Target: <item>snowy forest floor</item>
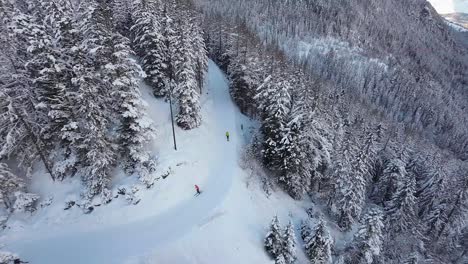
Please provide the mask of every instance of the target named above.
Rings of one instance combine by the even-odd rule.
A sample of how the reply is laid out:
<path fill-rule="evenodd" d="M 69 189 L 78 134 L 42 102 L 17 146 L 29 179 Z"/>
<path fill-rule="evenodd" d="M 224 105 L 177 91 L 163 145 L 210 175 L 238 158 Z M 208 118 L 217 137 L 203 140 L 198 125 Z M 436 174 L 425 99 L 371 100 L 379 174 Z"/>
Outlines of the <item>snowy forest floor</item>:
<path fill-rule="evenodd" d="M 10 219 L 0 238 L 0 244 L 5 244 L 5 249 L 18 254 L 32 264 L 94 263 L 131 264 L 142 263 L 273 263 L 263 250 L 263 240 L 273 215 L 278 215 L 284 227 L 289 219 L 294 221 L 297 230 L 301 220 L 307 218 L 306 207 L 311 202 L 296 202 L 278 190 L 268 197 L 262 189 L 260 180 L 248 169 L 242 169 L 239 163 L 244 147 L 248 143 L 255 128 L 256 124 L 240 113 L 230 97 L 227 81 L 218 67 L 210 60 L 206 87 L 201 98 L 203 121 L 201 127 L 188 132 L 176 128 L 178 151 L 173 149 L 169 104 L 153 97 L 149 87 L 142 85 L 141 90 L 144 99 L 148 104 L 149 115 L 154 121 L 158 134 L 151 148 L 158 157 L 158 174 L 172 171 L 167 178 L 158 180 L 152 189 L 140 188 L 139 195 L 141 202 L 136 205 L 128 205 L 124 199 L 118 198 L 107 205 L 98 207 L 90 214 L 84 214 L 78 207 L 63 211 L 65 200 L 78 199 L 80 187 L 79 177 L 60 182 L 51 182 L 44 173 L 37 172 L 32 183 L 32 190 L 38 193 L 56 193 L 52 204 L 31 215 L 16 215 Z M 117 169 L 113 183 L 114 187 L 136 184 L 136 177 L 128 177 Z M 200 196 L 195 197 L 194 183 L 199 185 L 203 192 Z M 298 263 L 306 263 L 305 256 L 298 252 Z M 226 142 L 225 131 L 230 131 L 230 142 Z"/>

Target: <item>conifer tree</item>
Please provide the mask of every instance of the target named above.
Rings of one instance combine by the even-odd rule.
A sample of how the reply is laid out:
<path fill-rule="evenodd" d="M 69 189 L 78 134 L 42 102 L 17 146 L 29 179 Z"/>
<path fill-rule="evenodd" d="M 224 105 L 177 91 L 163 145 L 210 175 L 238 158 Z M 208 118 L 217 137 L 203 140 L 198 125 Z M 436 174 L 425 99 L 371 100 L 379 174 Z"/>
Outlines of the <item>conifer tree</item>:
<path fill-rule="evenodd" d="M 130 58 L 132 53 L 129 46 L 129 40 L 117 33 L 111 35 L 112 48 L 110 60 L 105 69 L 105 74 L 110 77 L 110 81 L 113 87 L 113 94 L 117 103 L 115 110 L 119 115 L 120 125 L 118 131 L 118 140 L 121 156 L 124 160 L 124 169 L 130 174 L 136 173 L 145 184 L 151 185 L 152 181 L 150 175 L 155 169 L 155 161 L 144 147 L 154 136 L 155 131 L 150 120 L 147 116 L 145 111 L 145 107 L 138 89 L 138 75 L 143 73 L 134 60 Z"/>
<path fill-rule="evenodd" d="M 169 81 L 167 65 L 168 47 L 166 47 L 166 37 L 164 34 L 165 29 L 163 23 L 166 18 L 159 12 L 160 5 L 154 5 L 144 0 L 136 6 L 132 16 L 134 23 L 130 29 L 132 37 L 133 46 L 137 53 L 141 57 L 142 67 L 146 74 L 146 78 L 145 79 L 152 88 L 155 96 L 161 97 L 166 95 Z"/>
<path fill-rule="evenodd" d="M 275 216 L 272 221 L 270 225 L 270 229 L 265 238 L 264 243 L 265 250 L 275 259 L 280 255 L 282 254 L 283 244 L 283 240 L 280 227 L 279 225 L 279 221 L 277 216 Z"/>
<path fill-rule="evenodd" d="M 176 50 L 181 54 L 176 63 L 177 68 L 175 77 L 176 83 L 176 87 L 174 93 L 178 100 L 179 107 L 179 111 L 176 118 L 177 124 L 184 129 L 192 129 L 198 127 L 201 123 L 200 104 L 199 100 L 200 96 L 197 85 L 197 79 L 195 74 L 196 64 L 192 47 L 193 43 L 190 34 L 188 22 L 183 22 L 180 24 L 181 28 L 179 38 L 180 49 Z"/>
<path fill-rule="evenodd" d="M 414 196 L 415 192 L 415 185 L 416 185 L 414 177 L 409 173 L 405 178 L 399 180 L 402 182 L 399 182 L 396 190 L 391 199 L 386 206 L 385 210 L 386 212 L 386 225 L 388 229 L 397 232 L 413 231 L 415 227 L 416 219 L 415 207 L 416 205 L 416 200 Z"/>
<path fill-rule="evenodd" d="M 46 169 L 53 179 L 55 179 L 49 159 L 46 142 L 43 139 L 43 128 L 48 124 L 44 123 L 47 119 L 43 112 L 35 110 L 39 105 L 31 75 L 26 66 L 32 57 L 29 51 L 43 47 L 44 28 L 36 22 L 34 17 L 14 9 L 9 14 L 12 16 L 4 18 L 4 22 L 8 22 L 7 30 L 9 38 L 6 53 L 2 54 L 7 58 L 3 66 L 7 72 L 2 72 L 2 78 L 0 94 L 2 113 L 1 117 L 3 125 L 0 127 L 2 138 L 0 156 L 5 156 L 10 157 L 14 155 L 22 166 L 26 168 L 26 170 L 31 169 L 36 157 L 40 158 Z"/>
<path fill-rule="evenodd" d="M 383 235 L 384 228 L 383 219 L 382 213 L 380 209 L 374 208 L 368 211 L 363 217 L 362 221 L 362 225 L 360 226 L 358 231 L 355 235 L 356 246 L 360 250 L 362 258 L 361 262 L 371 264 L 376 257 L 380 255 L 382 251 Z"/>
<path fill-rule="evenodd" d="M 330 235 L 323 219 L 320 219 L 315 229 L 310 236 L 306 237 L 304 241 L 304 247 L 307 255 L 310 261 L 310 263 L 325 264 L 331 263 L 332 259 L 331 254 L 331 250 L 333 243 L 332 239 Z"/>
<path fill-rule="evenodd" d="M 352 224 L 358 220 L 361 214 L 362 208 L 365 201 L 365 191 L 366 191 L 364 175 L 359 171 L 354 171 L 355 166 L 351 160 L 352 153 L 350 152 L 351 144 L 349 132 L 346 132 L 345 139 L 338 161 L 336 162 L 333 174 L 334 175 L 333 182 L 333 192 L 331 198 L 332 199 L 331 203 L 336 207 L 337 213 L 339 216 L 339 220 L 338 224 L 343 228 L 349 230 Z"/>
<path fill-rule="evenodd" d="M 398 187 L 398 183 L 403 181 L 407 174 L 404 161 L 398 158 L 391 158 L 387 163 L 383 172 L 383 176 L 380 180 L 380 184 L 382 192 L 381 196 L 382 202 L 389 201 L 395 192 Z"/>
<path fill-rule="evenodd" d="M 417 254 L 418 253 L 414 252 L 410 254 L 403 263 L 406 264 L 417 264 L 419 263 L 419 259 Z"/>
<path fill-rule="evenodd" d="M 0 202 L 4 205 L 7 210 L 11 210 L 13 205 L 13 194 L 18 191 L 22 190 L 24 187 L 24 182 L 17 176 L 11 172 L 6 163 L 0 163 Z"/>
<path fill-rule="evenodd" d="M 292 222 L 290 221 L 286 227 L 284 231 L 283 238 L 283 247 L 282 254 L 284 258 L 286 264 L 290 264 L 294 263 L 297 257 L 296 256 L 296 246 L 294 228 Z"/>
<path fill-rule="evenodd" d="M 110 29 L 111 29 L 109 7 L 101 3 L 92 6 L 86 10 L 81 22 L 81 31 L 83 35 L 83 40 L 79 48 L 87 60 L 80 61 L 80 67 L 76 69 L 76 77 L 74 81 L 78 87 L 79 96 L 76 100 L 76 113 L 80 117 L 79 138 L 76 143 L 80 162 L 83 166 L 82 175 L 83 180 L 88 190 L 86 196 L 90 198 L 98 194 L 103 194 L 109 183 L 111 168 L 115 163 L 117 155 L 117 147 L 108 133 L 111 122 L 113 109 L 112 102 L 112 89 L 111 76 L 103 75 L 112 53 L 110 48 L 112 44 Z"/>
<path fill-rule="evenodd" d="M 260 99 L 261 98 L 260 108 L 264 120 L 261 129 L 265 138 L 264 141 L 264 148 L 262 151 L 264 162 L 268 168 L 275 169 L 280 169 L 283 162 L 280 151 L 283 147 L 282 142 L 288 114 L 291 110 L 291 99 L 289 91 L 290 87 L 288 82 L 280 80 L 276 83 L 272 80 L 267 83 L 264 89 L 259 89 L 258 93 L 256 97 Z"/>

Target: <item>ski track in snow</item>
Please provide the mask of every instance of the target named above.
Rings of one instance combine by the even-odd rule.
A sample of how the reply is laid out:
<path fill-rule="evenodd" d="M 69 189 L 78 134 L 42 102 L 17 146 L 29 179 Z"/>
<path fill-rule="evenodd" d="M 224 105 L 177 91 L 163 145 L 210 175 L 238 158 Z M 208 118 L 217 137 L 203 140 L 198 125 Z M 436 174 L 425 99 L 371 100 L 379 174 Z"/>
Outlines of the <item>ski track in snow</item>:
<path fill-rule="evenodd" d="M 238 167 L 238 149 L 244 142 L 239 122 L 244 118 L 230 98 L 227 81 L 218 67 L 210 60 L 209 65 L 207 92 L 201 98 L 203 113 L 203 126 L 216 130 L 215 133 L 204 134 L 196 134 L 199 138 L 190 139 L 197 148 L 197 142 L 211 142 L 210 146 L 204 146 L 206 152 L 199 155 L 211 155 L 211 166 L 207 178 L 201 187 L 203 192 L 200 196 L 183 200 L 179 203 L 156 215 L 118 225 L 104 226 L 84 231 L 71 225 L 63 226 L 64 232 L 40 233 L 32 231 L 13 238 L 9 241 L 0 241 L 7 244 L 6 248 L 18 254 L 24 259 L 33 264 L 123 263 L 125 259 L 146 254 L 155 250 L 160 246 L 179 239 L 188 234 L 195 228 L 202 228 L 217 218 L 229 213 L 218 209 L 229 191 L 236 170 L 232 169 Z M 226 142 L 225 131 L 231 132 L 230 142 Z M 220 135 L 207 140 L 210 134 Z M 177 152 L 169 157 L 177 157 Z M 164 184 L 163 181 L 155 184 Z"/>

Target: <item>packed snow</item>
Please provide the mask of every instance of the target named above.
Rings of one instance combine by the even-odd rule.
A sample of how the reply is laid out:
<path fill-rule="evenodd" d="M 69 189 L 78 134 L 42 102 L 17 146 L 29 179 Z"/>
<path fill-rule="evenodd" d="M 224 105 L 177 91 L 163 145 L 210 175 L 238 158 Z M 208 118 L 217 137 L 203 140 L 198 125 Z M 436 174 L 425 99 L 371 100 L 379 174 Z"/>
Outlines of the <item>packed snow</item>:
<path fill-rule="evenodd" d="M 5 244 L 5 250 L 16 253 L 24 260 L 34 264 L 117 263 L 273 263 L 263 249 L 263 241 L 273 215 L 278 215 L 283 229 L 291 219 L 296 227 L 296 239 L 300 248 L 299 228 L 301 220 L 308 217 L 305 210 L 310 201 L 297 202 L 278 189 L 269 196 L 263 191 L 261 183 L 255 172 L 239 163 L 244 147 L 248 143 L 257 124 L 241 114 L 230 98 L 227 80 L 217 66 L 210 60 L 206 86 L 202 92 L 202 126 L 187 132 L 176 127 L 177 152 L 173 145 L 169 104 L 153 96 L 150 88 L 142 84 L 141 91 L 147 106 L 149 116 L 153 119 L 157 132 L 156 139 L 149 147 L 158 158 L 158 169 L 159 179 L 151 189 L 147 189 L 136 181 L 136 177 L 127 177 L 117 168 L 113 187 L 126 186 L 127 190 L 134 186 L 139 190 L 136 194 L 142 201 L 133 206 L 120 197 L 113 200 L 110 204 L 97 207 L 90 215 L 75 206 L 65 212 L 63 200 L 79 200 L 80 179 L 68 179 L 63 182 L 53 182 L 43 173 L 36 173 L 31 186 L 36 193 L 56 193 L 55 197 L 42 198 L 48 201 L 44 208 L 32 214 L 17 215 L 10 219 L 0 239 L 0 244 Z M 201 188 L 202 194 L 195 197 L 195 183 Z M 298 250 L 299 264 L 307 258 Z M 226 141 L 225 132 L 230 132 L 230 141 Z"/>

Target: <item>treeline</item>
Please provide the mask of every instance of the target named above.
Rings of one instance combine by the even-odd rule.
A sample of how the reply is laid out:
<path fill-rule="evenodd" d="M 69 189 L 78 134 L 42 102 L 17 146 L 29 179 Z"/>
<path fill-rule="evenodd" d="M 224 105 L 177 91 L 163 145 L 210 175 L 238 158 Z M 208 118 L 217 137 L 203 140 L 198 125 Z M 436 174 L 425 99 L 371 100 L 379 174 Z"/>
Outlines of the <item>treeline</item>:
<path fill-rule="evenodd" d="M 64 0 L 24 1 L 1 1 L 0 52 L 0 160 L 18 168 L 21 173 L 29 174 L 39 161 L 55 181 L 76 175 L 81 177 L 86 188 L 84 199 L 91 199 L 99 194 L 104 202 L 111 200 L 110 183 L 113 168 L 119 165 L 129 174 L 138 176 L 146 186 L 151 186 L 155 179 L 156 159 L 145 146 L 157 134 L 146 114 L 139 87 L 142 75 L 158 96 L 172 96 L 178 107 L 177 122 L 184 129 L 194 128 L 201 123 L 199 96 L 207 66 L 207 58 L 201 31 L 194 13 L 190 12 L 188 4 L 180 1 L 148 1 L 90 0 L 84 1 Z M 12 195 L 6 184 L 2 186 L 2 195 Z M 0 177 L 7 178 L 14 174 L 2 173 Z"/>
<path fill-rule="evenodd" d="M 433 141 L 441 147 L 450 149 L 462 159 L 468 159 L 468 130 L 466 124 L 468 120 L 465 110 L 468 106 L 467 82 L 468 54 L 463 46 L 456 41 L 451 31 L 427 1 L 421 0 L 403 2 L 394 0 L 376 3 L 369 1 L 347 0 L 337 1 L 297 1 L 255 0 L 229 1 L 195 0 L 205 12 L 220 15 L 230 23 L 243 23 L 258 36 L 263 44 L 277 47 L 306 70 L 332 82 L 337 90 L 344 90 L 347 94 L 365 102 L 376 111 L 406 125 L 408 129 L 421 134 Z"/>
<path fill-rule="evenodd" d="M 251 32 L 244 23 L 225 22 L 224 17 L 208 11 L 205 15 L 205 27 L 209 54 L 226 72 L 231 83 L 231 94 L 243 112 L 260 120 L 262 136 L 258 141 L 258 158 L 262 160 L 272 176 L 291 196 L 298 200 L 306 194 L 326 205 L 328 216 L 336 222 L 343 232 L 351 232 L 357 224 L 362 230 L 355 238 L 334 250 L 334 258 L 349 263 L 401 263 L 411 258 L 440 263 L 450 263 L 463 258 L 467 253 L 461 249 L 467 229 L 465 220 L 468 212 L 468 183 L 467 178 L 468 164 L 434 145 L 382 115 L 376 114 L 369 105 L 343 91 L 333 87 L 333 82 L 325 81 L 322 77 L 303 71 L 301 65 L 294 65 L 274 46 L 263 45 L 261 39 Z"/>

